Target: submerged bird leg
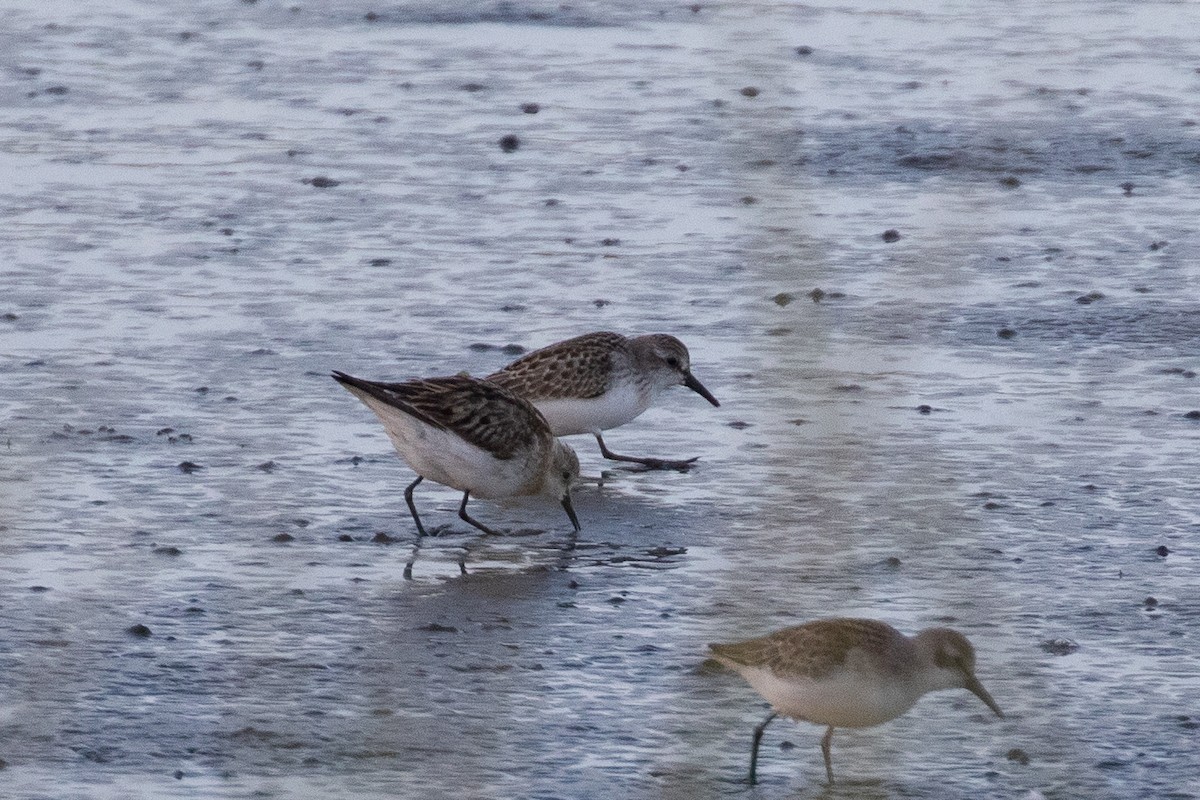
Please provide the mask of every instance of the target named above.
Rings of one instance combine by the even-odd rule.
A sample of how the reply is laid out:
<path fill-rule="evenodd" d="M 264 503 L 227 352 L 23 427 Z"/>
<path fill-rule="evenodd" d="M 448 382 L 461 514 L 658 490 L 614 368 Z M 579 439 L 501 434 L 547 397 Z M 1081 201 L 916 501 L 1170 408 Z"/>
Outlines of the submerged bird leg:
<path fill-rule="evenodd" d="M 595 433 L 595 437 L 599 445 L 602 455 L 607 459 L 625 462 L 643 464 L 647 469 L 654 470 L 673 469 L 686 472 L 699 457 L 694 457 L 690 459 L 678 460 L 671 460 L 648 457 L 634 457 L 614 453 L 608 449 L 600 433 Z"/>
<path fill-rule="evenodd" d="M 831 754 L 831 743 L 834 727 L 830 726 L 822 740 L 822 751 L 827 774 L 827 780 L 829 785 L 834 784 L 834 778 L 832 769 Z"/>
<path fill-rule="evenodd" d="M 413 498 L 413 491 L 423 480 L 423 476 L 418 476 L 405 490 L 404 495 L 408 506 L 417 528 L 418 532 L 421 537 L 428 535 L 419 517 Z"/>
<path fill-rule="evenodd" d="M 467 503 L 469 499 L 469 491 L 464 492 L 462 503 L 459 509 L 459 515 L 461 519 L 485 533 L 491 535 L 499 535 L 499 533 L 476 520 L 467 514 L 466 509 Z M 465 575 L 465 566 L 459 564 L 463 571 Z"/>
<path fill-rule="evenodd" d="M 752 749 L 748 781 L 750 785 L 755 785 L 757 781 L 756 776 L 756 771 L 759 746 L 766 728 L 771 721 L 777 716 L 777 712 L 773 711 L 754 729 L 752 745 Z"/>

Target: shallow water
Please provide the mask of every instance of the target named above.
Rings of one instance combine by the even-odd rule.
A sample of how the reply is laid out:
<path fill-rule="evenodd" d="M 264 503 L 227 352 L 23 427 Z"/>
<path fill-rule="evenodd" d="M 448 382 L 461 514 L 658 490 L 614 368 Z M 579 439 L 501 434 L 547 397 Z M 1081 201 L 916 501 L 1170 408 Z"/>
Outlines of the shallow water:
<path fill-rule="evenodd" d="M 879 4 L 426 3 L 102 2 L 0 3 L 0 253 L 6 290 L 0 300 L 0 676 L 0 794 L 6 797 L 812 797 L 1194 797 L 1198 771 L 1196 493 L 1198 294 L 1197 7 L 1172 3 Z M 499 367 L 508 344 L 529 348 L 595 329 L 674 332 L 690 345 L 696 374 L 724 403 L 716 410 L 683 389 L 607 441 L 618 452 L 702 457 L 691 473 L 634 473 L 603 464 L 587 436 L 574 439 L 591 482 L 575 498 L 584 529 L 573 552 L 557 505 L 475 503 L 479 519 L 529 534 L 485 542 L 460 529 L 454 492 L 423 484 L 417 496 L 427 522 L 456 532 L 422 544 L 412 581 L 400 575 L 414 540 L 401 493 L 411 477 L 370 414 L 326 376 L 332 367 L 380 379 Z M 838 786 L 824 789 L 817 727 L 774 722 L 766 737 L 757 790 L 740 783 L 763 703 L 736 677 L 702 667 L 704 646 L 832 613 L 881 617 L 908 631 L 946 622 L 970 634 L 980 654 L 980 676 L 1009 716 L 1000 722 L 966 692 L 931 696 L 895 723 L 834 738 Z"/>

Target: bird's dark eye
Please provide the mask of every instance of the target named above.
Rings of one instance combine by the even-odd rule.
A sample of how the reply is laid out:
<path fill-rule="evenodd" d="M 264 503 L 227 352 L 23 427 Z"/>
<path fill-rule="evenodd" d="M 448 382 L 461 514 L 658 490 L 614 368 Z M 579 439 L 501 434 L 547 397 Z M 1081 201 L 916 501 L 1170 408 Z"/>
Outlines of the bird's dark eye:
<path fill-rule="evenodd" d="M 571 478 L 571 473 L 568 471 L 564 471 L 562 474 L 564 482 L 570 482 Z"/>
<path fill-rule="evenodd" d="M 673 368 L 678 368 L 680 365 L 680 360 L 674 356 L 670 356 L 666 359 L 666 363 Z"/>

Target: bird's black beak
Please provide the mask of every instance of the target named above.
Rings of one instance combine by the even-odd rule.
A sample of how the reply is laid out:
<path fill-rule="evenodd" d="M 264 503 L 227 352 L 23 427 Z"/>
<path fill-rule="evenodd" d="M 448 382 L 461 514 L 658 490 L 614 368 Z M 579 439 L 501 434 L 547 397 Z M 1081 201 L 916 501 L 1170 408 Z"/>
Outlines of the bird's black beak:
<path fill-rule="evenodd" d="M 965 687 L 983 701 L 998 717 L 1003 718 L 1005 716 L 996 702 L 974 675 L 968 675 Z"/>
<path fill-rule="evenodd" d="M 683 385 L 692 390 L 706 399 L 715 407 L 721 406 L 719 402 L 689 371 L 684 373 Z"/>
<path fill-rule="evenodd" d="M 575 532 L 579 532 L 581 527 L 571 502 L 570 495 L 568 494 L 562 498 L 561 503 L 566 513 L 573 524 Z"/>

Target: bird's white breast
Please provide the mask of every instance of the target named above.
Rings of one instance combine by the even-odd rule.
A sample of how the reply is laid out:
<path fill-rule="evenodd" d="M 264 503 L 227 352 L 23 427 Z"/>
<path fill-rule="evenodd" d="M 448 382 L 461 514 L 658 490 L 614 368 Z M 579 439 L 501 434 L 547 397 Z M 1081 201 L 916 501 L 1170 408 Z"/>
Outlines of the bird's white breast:
<path fill-rule="evenodd" d="M 555 436 L 595 433 L 624 425 L 643 413 L 651 403 L 653 396 L 650 391 L 640 391 L 633 382 L 616 384 L 597 398 L 563 398 L 535 400 L 534 404 L 547 420 Z"/>
<path fill-rule="evenodd" d="M 854 671 L 841 670 L 820 679 L 790 676 L 785 678 L 768 669 L 756 667 L 740 667 L 741 674 L 780 714 L 818 724 L 854 728 L 874 726 L 895 718 L 911 708 L 922 693 L 906 681 L 875 680 Z"/>

